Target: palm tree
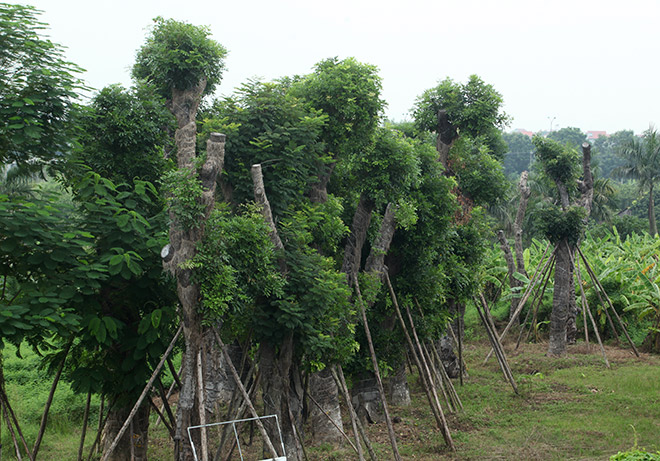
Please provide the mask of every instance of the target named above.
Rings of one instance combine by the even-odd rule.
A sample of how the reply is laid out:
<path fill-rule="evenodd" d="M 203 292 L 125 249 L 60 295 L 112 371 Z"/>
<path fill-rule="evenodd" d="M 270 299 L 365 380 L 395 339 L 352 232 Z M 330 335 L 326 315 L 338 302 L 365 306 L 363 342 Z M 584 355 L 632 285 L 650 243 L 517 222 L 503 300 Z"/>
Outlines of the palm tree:
<path fill-rule="evenodd" d="M 634 139 L 616 153 L 626 162 L 622 165 L 613 171 L 617 176 L 636 180 L 640 191 L 648 190 L 649 203 L 648 208 L 649 231 L 652 236 L 657 235 L 657 229 L 655 216 L 653 195 L 655 183 L 660 181 L 660 140 L 655 129 L 651 127 L 646 131 L 641 139 Z"/>

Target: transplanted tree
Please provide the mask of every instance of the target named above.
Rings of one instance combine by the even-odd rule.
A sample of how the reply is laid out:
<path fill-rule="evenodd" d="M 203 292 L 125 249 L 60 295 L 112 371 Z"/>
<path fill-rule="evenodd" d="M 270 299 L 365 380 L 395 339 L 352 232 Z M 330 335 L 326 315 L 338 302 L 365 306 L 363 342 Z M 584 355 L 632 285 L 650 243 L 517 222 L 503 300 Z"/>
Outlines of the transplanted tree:
<path fill-rule="evenodd" d="M 550 327 L 550 338 L 548 350 L 549 355 L 559 356 L 564 353 L 568 341 L 574 341 L 576 332 L 575 321 L 577 310 L 573 280 L 574 254 L 577 243 L 581 236 L 592 207 L 594 181 L 591 172 L 591 146 L 585 142 L 582 146 L 582 172 L 578 171 L 579 155 L 576 150 L 549 139 L 536 136 L 534 140 L 538 157 L 544 172 L 556 185 L 555 201 L 537 211 L 537 221 L 548 239 L 557 246 L 554 281 L 553 302 Z"/>
<path fill-rule="evenodd" d="M 204 370 L 203 349 L 203 318 L 200 308 L 200 287 L 192 278 L 192 270 L 189 265 L 197 251 L 196 246 L 204 236 L 204 225 L 215 203 L 216 180 L 224 159 L 224 135 L 213 135 L 209 141 L 205 158 L 198 159 L 196 151 L 196 114 L 203 96 L 211 92 L 220 81 L 224 65 L 223 60 L 227 50 L 209 37 L 210 33 L 207 28 L 157 17 L 153 29 L 138 54 L 133 73 L 134 78 L 151 83 L 160 95 L 167 100 L 170 109 L 177 119 L 177 129 L 175 135 L 178 171 L 169 176 L 170 245 L 162 251 L 168 270 L 176 277 L 186 348 L 183 363 L 183 379 L 177 412 L 177 423 L 175 433 L 175 460 L 192 460 L 193 454 L 185 428 L 205 422 L 204 397 L 198 390 L 199 382 L 197 369 Z M 195 434 L 195 443 L 201 443 L 198 430 Z"/>
<path fill-rule="evenodd" d="M 626 162 L 621 166 L 614 170 L 615 174 L 622 177 L 636 180 L 640 191 L 648 191 L 648 211 L 649 233 L 654 237 L 657 233 L 657 229 L 654 206 L 654 198 L 653 196 L 655 184 L 660 180 L 660 139 L 655 129 L 651 128 L 644 133 L 642 140 L 634 139 L 617 151 L 617 154 Z"/>
<path fill-rule="evenodd" d="M 484 83 L 477 75 L 472 75 L 465 85 L 446 79 L 437 86 L 424 92 L 417 100 L 413 113 L 419 132 L 431 131 L 437 135 L 436 147 L 439 162 L 444 166 L 446 175 L 455 177 L 458 186 L 453 189 L 461 209 L 452 217 L 457 239 L 453 243 L 453 252 L 443 253 L 448 257 L 442 262 L 451 275 L 448 284 L 446 305 L 456 321 L 456 329 L 461 336 L 460 320 L 464 311 L 464 305 L 474 288 L 476 271 L 470 270 L 471 265 L 478 263 L 481 246 L 474 240 L 479 234 L 481 214 L 477 213 L 474 223 L 472 212 L 476 205 L 484 205 L 496 202 L 504 197 L 507 185 L 499 160 L 507 148 L 501 137 L 501 130 L 508 122 L 508 117 L 502 110 L 503 98 L 491 85 Z M 455 357 L 450 353 L 442 359 L 451 374 L 457 372 Z M 470 250 L 463 251 L 459 242 L 463 240 Z"/>

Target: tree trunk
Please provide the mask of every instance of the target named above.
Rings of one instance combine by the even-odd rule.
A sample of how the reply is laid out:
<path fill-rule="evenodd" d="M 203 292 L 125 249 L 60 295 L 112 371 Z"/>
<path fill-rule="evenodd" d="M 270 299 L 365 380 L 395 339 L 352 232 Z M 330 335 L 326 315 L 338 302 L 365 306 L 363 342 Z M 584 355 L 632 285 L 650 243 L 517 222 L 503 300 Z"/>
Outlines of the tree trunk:
<path fill-rule="evenodd" d="M 150 408 L 148 404 L 143 404 L 139 408 L 130 426 L 131 430 L 126 431 L 120 440 L 118 445 L 108 457 L 108 461 L 147 461 L 148 438 L 149 418 Z M 126 420 L 132 408 L 132 405 L 119 408 L 115 408 L 111 409 L 102 436 L 102 445 L 104 453 L 108 449 Z"/>
<path fill-rule="evenodd" d="M 341 271 L 347 276 L 347 282 L 351 287 L 353 278 L 359 272 L 361 264 L 362 249 L 366 239 L 367 233 L 375 205 L 373 201 L 371 200 L 363 193 L 360 197 L 354 216 L 351 228 L 351 232 L 348 238 L 345 249 L 343 262 Z"/>
<path fill-rule="evenodd" d="M 573 273 L 570 252 L 570 246 L 566 240 L 563 240 L 559 243 L 556 255 L 554 283 L 553 306 L 550 322 L 550 337 L 548 355 L 559 356 L 565 352 L 567 341 L 567 322 L 570 306 L 570 297 L 574 297 L 575 293 L 570 291 L 571 286 L 570 281 Z"/>
<path fill-rule="evenodd" d="M 311 406 L 310 416 L 309 417 L 311 425 L 312 437 L 315 442 L 329 442 L 333 444 L 340 443 L 343 437 L 339 429 L 343 430 L 339 400 L 338 389 L 329 366 L 324 369 L 310 376 L 309 387 L 310 394 L 317 402 L 321 406 L 322 410 L 315 405 Z M 334 421 L 334 425 L 328 418 L 328 415 Z"/>
<path fill-rule="evenodd" d="M 194 228 L 186 229 L 179 223 L 175 214 L 170 210 L 171 225 L 169 235 L 171 243 L 162 250 L 164 265 L 176 278 L 186 348 L 182 365 L 182 388 L 180 392 L 175 433 L 175 460 L 180 461 L 189 461 L 194 459 L 186 428 L 200 423 L 200 411 L 204 411 L 204 396 L 196 396 L 196 390 L 199 386 L 196 369 L 197 356 L 202 353 L 204 345 L 204 329 L 201 316 L 198 311 L 200 299 L 199 286 L 192 281 L 192 271 L 182 265 L 196 255 L 196 247 L 203 237 L 205 223 L 215 203 L 215 193 L 218 175 L 223 168 L 225 135 L 217 133 L 212 133 L 207 143 L 207 157 L 198 174 L 194 161 L 196 157 L 196 115 L 203 92 L 206 86 L 206 79 L 201 79 L 196 86 L 187 90 L 173 89 L 171 109 L 176 117 L 178 126 L 175 135 L 178 168 L 188 170 L 190 175 L 200 181 L 203 192 L 199 201 L 205 208 L 205 213 Z M 194 444 L 201 444 L 200 431 L 194 431 Z"/>
<path fill-rule="evenodd" d="M 527 171 L 522 171 L 518 187 L 520 195 L 520 198 L 517 212 L 513 227 L 514 231 L 514 249 L 516 260 L 516 268 L 519 273 L 528 276 L 525 269 L 523 249 L 522 238 L 524 217 L 526 212 L 528 201 L 531 195 L 531 189 L 528 185 L 528 175 Z"/>
<path fill-rule="evenodd" d="M 436 147 L 438 154 L 438 160 L 445 168 L 447 174 L 451 174 L 449 170 L 449 152 L 454 142 L 459 137 L 456 128 L 449 122 L 447 111 L 445 110 L 440 110 L 437 115 L 437 122 L 438 122 L 436 131 L 438 136 L 437 138 Z"/>
<path fill-rule="evenodd" d="M 303 461 L 303 448 L 300 442 L 302 422 L 302 386 L 301 381 L 293 362 L 293 336 L 291 332 L 277 350 L 272 344 L 262 343 L 260 347 L 260 363 L 261 379 L 265 415 L 277 414 L 278 416 L 287 457 L 291 461 Z M 271 439 L 278 448 L 279 435 L 274 419 L 266 419 L 263 423 Z"/>
<path fill-rule="evenodd" d="M 504 234 L 504 231 L 500 230 L 497 234 L 498 240 L 506 262 L 509 282 L 511 289 L 519 288 L 523 286 L 523 283 L 515 277 L 516 267 L 513 255 L 509 246 L 509 244 Z M 520 293 L 512 295 L 509 317 L 510 319 L 512 317 L 519 303 L 520 299 L 519 297 Z"/>
<path fill-rule="evenodd" d="M 401 406 L 409 406 L 411 403 L 410 390 L 408 385 L 405 360 L 396 370 L 394 374 L 387 380 L 387 388 L 389 401 L 392 405 Z"/>
<path fill-rule="evenodd" d="M 462 368 L 458 354 L 458 345 L 456 340 L 460 339 L 463 344 L 464 330 L 463 326 L 464 324 L 463 319 L 465 312 L 465 304 L 453 299 L 448 300 L 448 301 L 448 309 L 449 313 L 455 320 L 447 326 L 453 330 L 449 332 L 440 339 L 440 357 L 444 367 L 449 377 L 454 378 L 460 377 L 460 371 Z"/>
<path fill-rule="evenodd" d="M 653 184 L 651 184 L 649 190 L 648 218 L 649 222 L 649 234 L 653 237 L 657 234 L 657 230 L 655 214 L 654 209 Z"/>

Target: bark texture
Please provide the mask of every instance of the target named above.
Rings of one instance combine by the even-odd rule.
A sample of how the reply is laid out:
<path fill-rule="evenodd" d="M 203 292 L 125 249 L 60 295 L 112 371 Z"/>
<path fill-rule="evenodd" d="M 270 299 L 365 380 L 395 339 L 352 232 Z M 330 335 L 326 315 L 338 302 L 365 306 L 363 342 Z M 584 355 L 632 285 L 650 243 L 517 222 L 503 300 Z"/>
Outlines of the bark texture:
<path fill-rule="evenodd" d="M 315 442 L 329 442 L 333 444 L 337 444 L 341 442 L 343 437 L 339 429 L 343 430 L 343 426 L 339 401 L 338 389 L 334 379 L 330 368 L 326 367 L 322 371 L 312 374 L 309 381 L 309 393 L 320 406 L 322 410 L 312 404 L 309 418 L 312 433 L 312 437 Z M 335 423 L 333 424 L 330 419 Z"/>
<path fill-rule="evenodd" d="M 550 334 L 548 350 L 548 355 L 559 356 L 565 352 L 567 343 L 575 340 L 577 331 L 575 325 L 578 310 L 576 300 L 573 276 L 574 269 L 572 256 L 577 247 L 569 241 L 567 237 L 558 243 L 556 255 L 554 282 L 553 305 L 550 321 Z M 580 192 L 579 198 L 573 204 L 584 208 L 587 218 L 590 214 L 593 200 L 593 178 L 591 170 L 591 145 L 585 141 L 582 145 L 583 161 L 583 170 L 582 179 L 577 181 L 577 185 Z M 561 206 L 565 210 L 570 204 L 567 186 L 559 181 L 555 181 L 560 197 Z"/>
<path fill-rule="evenodd" d="M 345 249 L 343 262 L 341 271 L 346 274 L 348 286 L 352 285 L 354 278 L 360 270 L 361 264 L 362 251 L 366 238 L 375 204 L 363 193 L 360 197 L 353 219 L 351 227 L 351 232 L 348 238 Z"/>
<path fill-rule="evenodd" d="M 438 160 L 445 168 L 449 175 L 449 152 L 455 140 L 457 139 L 458 135 L 456 128 L 449 122 L 447 111 L 445 110 L 440 110 L 437 115 L 438 124 L 436 131 L 438 135 L 436 146 L 438 153 Z"/>
<path fill-rule="evenodd" d="M 195 168 L 194 161 L 196 157 L 196 114 L 206 82 L 203 78 L 196 86 L 187 90 L 173 90 L 171 109 L 177 119 L 178 127 L 175 134 L 178 167 L 189 171 L 189 174 L 201 183 L 203 192 L 199 200 L 206 212 L 194 228 L 186 229 L 179 223 L 175 214 L 170 210 L 171 225 L 169 235 L 171 244 L 163 252 L 165 268 L 173 274 L 177 282 L 177 292 L 180 302 L 186 351 L 182 362 L 182 387 L 180 391 L 175 432 L 175 460 L 180 461 L 188 461 L 194 459 L 186 428 L 200 423 L 205 411 L 204 396 L 197 395 L 197 389 L 201 387 L 197 377 L 197 362 L 204 349 L 204 329 L 199 311 L 200 293 L 199 286 L 191 281 L 192 271 L 182 265 L 196 255 L 196 246 L 203 236 L 205 223 L 215 203 L 216 182 L 224 162 L 225 134 L 213 133 L 207 143 L 207 157 L 199 172 Z M 198 446 L 201 442 L 200 431 L 194 431 L 194 443 Z M 204 370 L 204 362 L 198 365 Z"/>
<path fill-rule="evenodd" d="M 148 435 L 150 406 L 143 404 L 139 409 L 133 420 L 129 430 L 125 432 L 117 446 L 109 456 L 108 461 L 147 461 Z M 111 409 L 102 436 L 101 443 L 104 454 L 112 443 L 128 416 L 132 408 L 130 405 L 122 408 Z"/>

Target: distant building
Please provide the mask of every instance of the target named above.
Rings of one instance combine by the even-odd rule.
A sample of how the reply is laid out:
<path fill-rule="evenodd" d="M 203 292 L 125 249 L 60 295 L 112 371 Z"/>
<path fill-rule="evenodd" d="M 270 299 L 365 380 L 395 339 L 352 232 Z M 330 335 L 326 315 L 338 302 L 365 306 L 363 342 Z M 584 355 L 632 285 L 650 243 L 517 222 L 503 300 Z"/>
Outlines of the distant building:
<path fill-rule="evenodd" d="M 532 137 L 534 136 L 534 132 L 523 129 L 519 129 L 521 128 L 513 130 L 515 131 L 515 132 L 523 134 L 531 138 Z"/>
<path fill-rule="evenodd" d="M 587 131 L 587 140 L 590 141 L 594 141 L 600 137 L 606 137 L 608 136 L 606 132 L 607 131 Z"/>

